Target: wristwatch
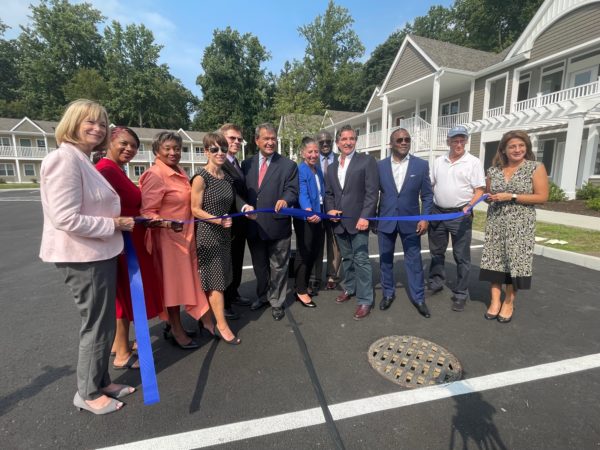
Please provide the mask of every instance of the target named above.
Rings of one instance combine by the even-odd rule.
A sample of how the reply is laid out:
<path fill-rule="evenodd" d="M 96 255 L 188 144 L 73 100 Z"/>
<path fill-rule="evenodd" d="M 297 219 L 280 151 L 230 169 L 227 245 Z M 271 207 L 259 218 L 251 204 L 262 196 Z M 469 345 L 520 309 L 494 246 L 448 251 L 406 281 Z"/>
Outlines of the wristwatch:
<path fill-rule="evenodd" d="M 511 198 L 511 202 L 514 203 L 516 203 L 517 198 L 517 194 L 515 193 L 513 193 Z"/>

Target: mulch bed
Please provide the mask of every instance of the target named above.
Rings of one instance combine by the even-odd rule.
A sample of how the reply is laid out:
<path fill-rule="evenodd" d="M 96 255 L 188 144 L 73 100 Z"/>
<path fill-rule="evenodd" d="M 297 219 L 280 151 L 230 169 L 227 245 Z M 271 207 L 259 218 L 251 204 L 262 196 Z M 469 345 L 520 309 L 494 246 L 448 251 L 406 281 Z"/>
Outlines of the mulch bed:
<path fill-rule="evenodd" d="M 548 202 L 542 205 L 537 205 L 537 208 L 547 210 L 568 213 L 583 215 L 589 216 L 600 217 L 600 211 L 596 211 L 591 209 L 586 208 L 585 204 L 586 200 L 568 200 L 570 201 L 552 202 Z"/>

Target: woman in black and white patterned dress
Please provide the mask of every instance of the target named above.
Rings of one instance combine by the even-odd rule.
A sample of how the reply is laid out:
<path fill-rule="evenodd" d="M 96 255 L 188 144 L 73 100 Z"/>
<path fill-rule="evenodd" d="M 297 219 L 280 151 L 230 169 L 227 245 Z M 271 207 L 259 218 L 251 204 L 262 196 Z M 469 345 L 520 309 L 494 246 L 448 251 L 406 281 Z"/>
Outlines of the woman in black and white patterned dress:
<path fill-rule="evenodd" d="M 491 301 L 488 309 L 484 316 L 488 320 L 496 319 L 502 323 L 508 323 L 512 318 L 516 293 L 518 289 L 529 289 L 531 284 L 533 253 L 535 242 L 535 231 L 536 215 L 534 205 L 543 203 L 547 200 L 549 191 L 547 173 L 543 164 L 536 162 L 529 136 L 523 131 L 510 131 L 503 136 L 491 166 L 488 170 L 486 184 L 489 205 L 485 233 L 485 239 L 481 263 L 480 280 L 491 282 Z M 502 284 L 506 284 L 505 300 L 501 303 Z"/>
<path fill-rule="evenodd" d="M 231 282 L 232 278 L 231 257 L 231 217 L 199 222 L 196 229 L 196 241 L 199 270 L 203 288 L 206 292 L 217 323 L 213 333 L 228 343 L 236 345 L 242 342 L 231 330 L 227 322 L 224 312 L 224 291 Z M 226 159 L 228 144 L 224 136 L 219 133 L 207 133 L 203 140 L 204 149 L 208 159 L 207 165 L 192 178 L 191 206 L 193 215 L 200 219 L 210 219 L 228 214 L 235 199 L 232 179 L 222 171 L 222 166 Z"/>

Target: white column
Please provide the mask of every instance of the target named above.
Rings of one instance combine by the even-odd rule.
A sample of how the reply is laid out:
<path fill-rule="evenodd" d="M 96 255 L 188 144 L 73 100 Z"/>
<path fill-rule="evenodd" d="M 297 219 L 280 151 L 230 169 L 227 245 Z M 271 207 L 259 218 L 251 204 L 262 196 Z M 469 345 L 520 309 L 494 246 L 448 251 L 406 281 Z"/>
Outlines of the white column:
<path fill-rule="evenodd" d="M 434 157 L 433 151 L 437 146 L 438 120 L 439 101 L 440 87 L 440 79 L 443 73 L 444 72 L 437 72 L 434 78 L 433 87 L 432 103 L 431 122 L 431 133 L 429 159 L 429 164 L 432 165 Z"/>
<path fill-rule="evenodd" d="M 281 154 L 281 138 L 279 137 L 277 137 L 277 152 Z"/>
<path fill-rule="evenodd" d="M 388 98 L 385 94 L 382 99 L 382 116 L 381 132 L 380 159 L 385 159 L 387 156 L 387 139 L 384 137 L 389 134 L 388 131 Z"/>
<path fill-rule="evenodd" d="M 413 124 L 413 129 L 408 129 L 409 133 L 413 134 L 413 144 L 411 148 L 413 152 L 418 152 L 421 148 L 421 128 L 419 122 L 417 118 L 420 117 L 420 97 L 415 98 L 415 110 Z"/>
<path fill-rule="evenodd" d="M 566 142 L 563 157 L 561 164 L 561 171 L 560 186 L 565 192 L 569 199 L 575 199 L 576 186 L 578 167 L 580 156 L 584 122 L 584 114 L 578 114 L 569 118 L 568 122 Z"/>
<path fill-rule="evenodd" d="M 600 135 L 599 124 L 589 126 L 588 136 L 585 155 L 582 174 L 582 182 L 585 182 L 592 175 L 594 175 L 595 162 L 597 157 L 598 147 L 600 140 Z"/>
<path fill-rule="evenodd" d="M 369 148 L 370 144 L 370 118 L 371 117 L 367 116 L 366 121 L 366 128 L 367 132 L 365 138 L 365 148 Z"/>
<path fill-rule="evenodd" d="M 336 154 L 339 154 L 339 150 L 337 147 L 336 141 L 337 133 L 337 127 L 334 127 L 333 134 L 334 144 L 333 142 L 333 147 L 332 151 Z"/>

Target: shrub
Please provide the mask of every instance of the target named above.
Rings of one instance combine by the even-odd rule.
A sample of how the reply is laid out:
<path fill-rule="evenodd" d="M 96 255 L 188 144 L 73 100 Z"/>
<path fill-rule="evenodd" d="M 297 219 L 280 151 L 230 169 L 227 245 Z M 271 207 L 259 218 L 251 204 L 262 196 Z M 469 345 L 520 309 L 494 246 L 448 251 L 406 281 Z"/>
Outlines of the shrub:
<path fill-rule="evenodd" d="M 563 189 L 562 189 L 557 185 L 551 181 L 550 185 L 548 201 L 552 202 L 556 202 L 563 201 L 567 200 L 567 197 Z"/>
<path fill-rule="evenodd" d="M 36 179 L 35 177 L 30 179 L 31 183 L 36 184 L 38 183 L 37 177 Z"/>
<path fill-rule="evenodd" d="M 596 186 L 592 184 L 589 181 L 581 187 L 581 189 L 576 190 L 576 198 L 582 200 L 587 200 L 596 198 L 600 198 L 600 186 Z"/>
<path fill-rule="evenodd" d="M 596 197 L 588 200 L 585 202 L 586 208 L 591 209 L 596 211 L 600 211 L 600 197 Z"/>
<path fill-rule="evenodd" d="M 6 184 L 6 180 L 4 178 L 0 178 L 0 184 Z"/>

